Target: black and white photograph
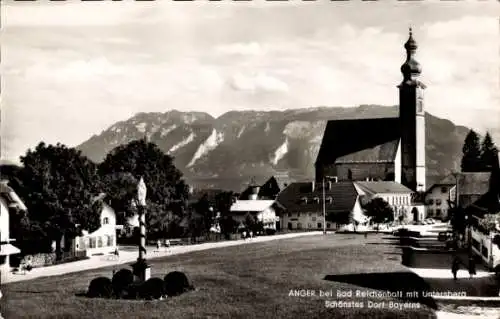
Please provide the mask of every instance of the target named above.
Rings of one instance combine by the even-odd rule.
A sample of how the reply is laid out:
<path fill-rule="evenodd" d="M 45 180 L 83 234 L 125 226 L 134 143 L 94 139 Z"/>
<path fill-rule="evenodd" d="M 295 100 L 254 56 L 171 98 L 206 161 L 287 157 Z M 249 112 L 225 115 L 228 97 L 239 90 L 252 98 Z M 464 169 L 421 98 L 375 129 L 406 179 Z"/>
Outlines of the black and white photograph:
<path fill-rule="evenodd" d="M 500 319 L 500 21 L 498 1 L 299 1 L 201 1 L 78 1 L 3 1 L 1 7 L 0 177 L 0 319 L 35 318 L 309 319 L 344 318 Z"/>

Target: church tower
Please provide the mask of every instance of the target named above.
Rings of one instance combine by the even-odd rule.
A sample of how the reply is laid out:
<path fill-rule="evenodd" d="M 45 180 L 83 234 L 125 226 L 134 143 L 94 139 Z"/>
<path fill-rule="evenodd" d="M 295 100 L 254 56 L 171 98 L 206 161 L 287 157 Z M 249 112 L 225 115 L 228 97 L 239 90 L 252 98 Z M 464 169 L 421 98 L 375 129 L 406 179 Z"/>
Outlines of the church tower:
<path fill-rule="evenodd" d="M 406 60 L 401 67 L 401 71 L 403 75 L 403 80 L 399 87 L 399 115 L 401 130 L 401 183 L 413 190 L 418 192 L 426 190 L 426 175 L 425 128 L 424 91 L 426 87 L 423 83 L 418 80 L 422 70 L 420 65 L 415 59 L 416 51 L 418 47 L 416 42 L 413 38 L 411 27 L 408 40 L 404 45 L 407 56 Z"/>

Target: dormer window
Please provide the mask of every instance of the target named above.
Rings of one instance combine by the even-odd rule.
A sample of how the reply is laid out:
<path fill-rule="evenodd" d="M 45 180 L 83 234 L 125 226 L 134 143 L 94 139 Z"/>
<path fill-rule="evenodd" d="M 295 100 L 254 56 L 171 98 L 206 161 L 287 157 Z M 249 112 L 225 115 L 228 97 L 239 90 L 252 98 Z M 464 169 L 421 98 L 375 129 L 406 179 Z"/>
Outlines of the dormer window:
<path fill-rule="evenodd" d="M 333 198 L 330 196 L 326 198 L 326 202 L 330 204 L 333 202 Z"/>
<path fill-rule="evenodd" d="M 319 203 L 320 202 L 319 197 L 314 197 L 314 201 L 317 203 Z"/>
<path fill-rule="evenodd" d="M 307 204 L 307 197 L 302 197 L 301 199 L 302 203 Z"/>

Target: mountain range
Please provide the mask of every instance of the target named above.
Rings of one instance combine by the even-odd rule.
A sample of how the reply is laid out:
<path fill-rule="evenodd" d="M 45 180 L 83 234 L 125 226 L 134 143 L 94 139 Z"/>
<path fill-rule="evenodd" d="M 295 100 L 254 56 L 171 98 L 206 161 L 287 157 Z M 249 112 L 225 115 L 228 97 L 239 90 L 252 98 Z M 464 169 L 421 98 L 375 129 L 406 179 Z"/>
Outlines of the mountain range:
<path fill-rule="evenodd" d="M 397 106 L 362 105 L 358 107 L 327 107 L 309 108 L 279 111 L 230 111 L 216 118 L 206 113 L 198 112 L 183 112 L 174 110 L 163 113 L 139 113 L 127 120 L 118 122 L 78 146 L 84 155 L 97 162 L 102 161 L 107 153 L 119 145 L 128 143 L 133 140 L 146 137 L 162 150 L 175 158 L 175 165 L 183 172 L 188 183 L 196 187 L 230 189 L 239 191 L 253 179 L 260 182 L 276 173 L 286 173 L 294 180 L 312 180 L 314 175 L 314 165 L 326 124 L 328 120 L 391 117 L 399 116 Z M 428 187 L 438 179 L 459 168 L 463 142 L 469 128 L 454 125 L 451 121 L 426 113 L 426 154 L 428 182 Z"/>

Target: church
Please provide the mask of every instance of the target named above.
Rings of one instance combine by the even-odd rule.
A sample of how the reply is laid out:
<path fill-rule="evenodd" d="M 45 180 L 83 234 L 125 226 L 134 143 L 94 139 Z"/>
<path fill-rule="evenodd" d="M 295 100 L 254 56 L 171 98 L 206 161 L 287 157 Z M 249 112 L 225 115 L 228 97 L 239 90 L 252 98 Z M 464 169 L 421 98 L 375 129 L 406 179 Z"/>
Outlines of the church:
<path fill-rule="evenodd" d="M 403 77 L 402 82 L 398 85 L 399 95 L 399 117 L 346 120 L 332 120 L 328 121 L 315 165 L 315 179 L 318 184 L 325 180 L 344 181 L 393 181 L 400 183 L 416 192 L 422 192 L 426 191 L 425 116 L 423 102 L 425 86 L 419 79 L 422 69 L 415 57 L 418 46 L 410 28 L 409 37 L 404 46 L 406 53 L 406 60 L 400 68 Z"/>

